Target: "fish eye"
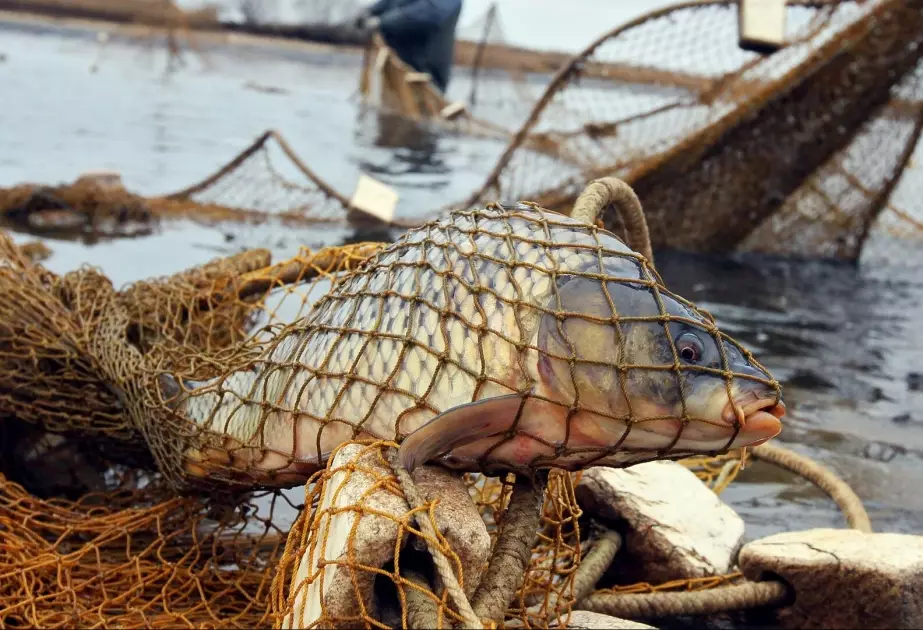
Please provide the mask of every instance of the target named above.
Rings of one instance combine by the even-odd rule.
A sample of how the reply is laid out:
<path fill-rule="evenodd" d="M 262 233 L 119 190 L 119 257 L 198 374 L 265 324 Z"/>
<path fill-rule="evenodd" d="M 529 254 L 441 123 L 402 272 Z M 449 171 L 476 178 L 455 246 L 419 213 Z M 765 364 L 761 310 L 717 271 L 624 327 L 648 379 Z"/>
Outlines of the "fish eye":
<path fill-rule="evenodd" d="M 687 332 L 679 336 L 676 341 L 676 347 L 680 357 L 687 363 L 697 363 L 702 359 L 704 352 L 704 345 L 696 334 Z"/>

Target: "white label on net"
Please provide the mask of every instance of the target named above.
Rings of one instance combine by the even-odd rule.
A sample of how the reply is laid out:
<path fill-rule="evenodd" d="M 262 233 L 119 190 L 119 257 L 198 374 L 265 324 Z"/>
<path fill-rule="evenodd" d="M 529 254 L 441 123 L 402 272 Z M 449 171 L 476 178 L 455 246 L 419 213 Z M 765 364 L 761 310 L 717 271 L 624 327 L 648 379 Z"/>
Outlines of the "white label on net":
<path fill-rule="evenodd" d="M 742 43 L 753 43 L 778 47 L 784 45 L 785 38 L 786 4 L 785 0 L 740 0 L 740 39 Z"/>
<path fill-rule="evenodd" d="M 447 119 L 452 119 L 465 111 L 466 109 L 464 102 L 456 101 L 445 106 L 440 112 L 440 116 Z"/>
<path fill-rule="evenodd" d="M 351 208 L 358 210 L 386 222 L 392 222 L 399 195 L 393 188 L 364 174 L 359 177 L 356 189 L 350 202 Z"/>

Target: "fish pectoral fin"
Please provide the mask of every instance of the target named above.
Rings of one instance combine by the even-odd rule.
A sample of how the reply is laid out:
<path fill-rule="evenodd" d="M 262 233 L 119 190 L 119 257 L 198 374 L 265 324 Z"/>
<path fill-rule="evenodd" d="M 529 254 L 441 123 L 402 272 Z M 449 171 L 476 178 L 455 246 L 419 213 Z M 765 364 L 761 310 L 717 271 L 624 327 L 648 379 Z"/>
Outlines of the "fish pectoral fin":
<path fill-rule="evenodd" d="M 508 430 L 513 426 L 525 399 L 521 394 L 511 394 L 481 400 L 456 406 L 442 413 L 414 431 L 403 440 L 398 451 L 399 460 L 408 471 L 456 448 Z"/>

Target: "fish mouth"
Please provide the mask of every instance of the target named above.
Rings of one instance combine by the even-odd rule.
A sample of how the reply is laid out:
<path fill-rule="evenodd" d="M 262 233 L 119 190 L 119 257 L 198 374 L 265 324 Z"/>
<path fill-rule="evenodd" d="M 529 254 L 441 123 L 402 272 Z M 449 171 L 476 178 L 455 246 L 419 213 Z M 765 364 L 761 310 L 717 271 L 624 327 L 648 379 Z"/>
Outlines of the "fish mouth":
<path fill-rule="evenodd" d="M 734 441 L 734 446 L 756 446 L 765 442 L 779 434 L 782 429 L 781 418 L 786 414 L 786 406 L 775 394 L 770 397 L 761 396 L 754 392 L 748 392 L 741 397 L 727 404 L 722 412 L 722 418 L 730 427 L 739 425 L 740 429 Z"/>

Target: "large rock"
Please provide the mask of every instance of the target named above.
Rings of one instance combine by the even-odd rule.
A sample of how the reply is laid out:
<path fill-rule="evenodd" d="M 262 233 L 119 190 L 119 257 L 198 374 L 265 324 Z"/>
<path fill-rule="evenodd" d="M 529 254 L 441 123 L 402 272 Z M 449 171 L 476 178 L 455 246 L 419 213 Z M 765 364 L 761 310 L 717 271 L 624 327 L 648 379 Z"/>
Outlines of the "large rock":
<path fill-rule="evenodd" d="M 293 613 L 283 619 L 282 628 L 304 628 L 321 620 L 323 626 L 344 624 L 347 628 L 359 622 L 361 612 L 360 599 L 369 615 L 378 619 L 381 611 L 375 597 L 376 568 L 381 568 L 393 560 L 401 520 L 408 516 L 409 506 L 401 494 L 383 455 L 378 448 L 359 444 L 348 444 L 337 451 L 328 469 L 334 473 L 325 481 L 319 503 L 314 512 L 310 528 L 294 548 L 302 555 L 290 587 L 290 594 L 294 596 Z M 444 469 L 424 466 L 415 471 L 413 476 L 420 492 L 426 500 L 437 498 L 439 502 L 435 511 L 436 522 L 450 546 L 459 557 L 463 571 L 465 592 L 471 597 L 479 582 L 489 556 L 491 541 L 486 527 L 463 482 Z"/>
<path fill-rule="evenodd" d="M 601 629 L 624 630 L 656 630 L 655 627 L 635 621 L 623 619 L 603 614 L 587 611 L 573 611 L 565 627 L 569 630 L 574 629 Z"/>
<path fill-rule="evenodd" d="M 604 518 L 624 522 L 625 551 L 620 551 L 615 562 L 621 576 L 632 581 L 664 582 L 675 579 L 699 577 L 727 573 L 732 570 L 744 535 L 744 522 L 737 513 L 728 506 L 690 471 L 676 462 L 657 461 L 620 469 L 597 467 L 585 470 L 576 489 L 577 500 L 586 511 Z"/>
<path fill-rule="evenodd" d="M 790 585 L 794 592 L 794 604 L 778 611 L 779 621 L 790 628 L 923 628 L 923 537 L 888 533 L 867 534 L 856 530 L 834 529 L 815 529 L 806 531 L 781 533 L 749 543 L 740 551 L 739 562 L 744 575 L 755 580 L 778 576 Z"/>

